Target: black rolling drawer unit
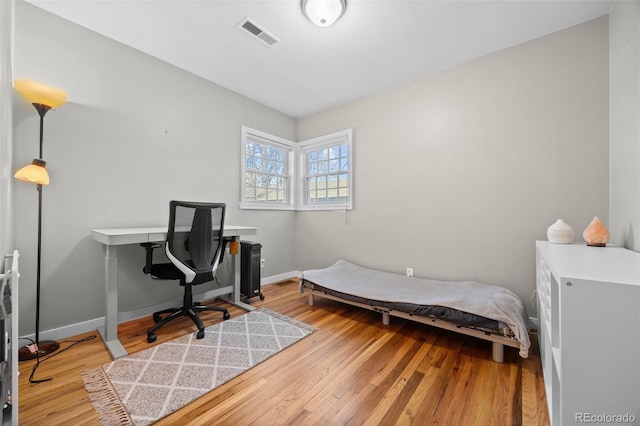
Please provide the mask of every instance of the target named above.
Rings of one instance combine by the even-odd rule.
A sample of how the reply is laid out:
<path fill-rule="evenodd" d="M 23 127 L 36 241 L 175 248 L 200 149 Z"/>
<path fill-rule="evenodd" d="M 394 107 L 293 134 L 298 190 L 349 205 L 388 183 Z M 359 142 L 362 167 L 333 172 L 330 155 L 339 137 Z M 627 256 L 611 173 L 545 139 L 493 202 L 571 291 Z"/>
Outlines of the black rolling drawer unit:
<path fill-rule="evenodd" d="M 261 291 L 261 286 L 260 282 L 261 278 L 261 244 L 256 242 L 248 241 L 241 241 L 241 281 L 240 292 L 242 296 L 242 300 L 246 302 L 251 298 L 259 296 L 261 300 L 265 300 Z"/>

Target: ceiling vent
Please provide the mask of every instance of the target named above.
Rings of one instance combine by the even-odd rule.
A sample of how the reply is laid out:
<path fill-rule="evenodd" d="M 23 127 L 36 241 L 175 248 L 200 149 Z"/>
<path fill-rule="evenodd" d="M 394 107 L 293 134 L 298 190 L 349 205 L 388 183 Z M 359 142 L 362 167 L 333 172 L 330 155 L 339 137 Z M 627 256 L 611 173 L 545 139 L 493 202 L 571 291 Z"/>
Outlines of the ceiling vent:
<path fill-rule="evenodd" d="M 239 27 L 246 31 L 254 37 L 260 40 L 261 42 L 270 47 L 280 41 L 274 36 L 249 19 L 250 18 L 246 18 L 240 23 Z"/>

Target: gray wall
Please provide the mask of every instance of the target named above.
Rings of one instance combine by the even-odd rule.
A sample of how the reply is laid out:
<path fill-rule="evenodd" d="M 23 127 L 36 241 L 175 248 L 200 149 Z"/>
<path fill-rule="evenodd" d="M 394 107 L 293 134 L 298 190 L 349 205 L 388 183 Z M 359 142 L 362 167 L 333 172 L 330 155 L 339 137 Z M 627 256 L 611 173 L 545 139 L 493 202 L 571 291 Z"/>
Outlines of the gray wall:
<path fill-rule="evenodd" d="M 546 239 L 546 228 L 561 217 L 574 228 L 577 241 L 582 241 L 581 233 L 595 215 L 608 224 L 609 149 L 608 102 L 608 17 L 603 17 L 402 85 L 355 102 L 298 120 L 298 141 L 346 128 L 354 128 L 355 207 L 352 212 L 298 212 L 296 234 L 299 269 L 326 267 L 341 258 L 369 267 L 401 273 L 411 266 L 416 276 L 448 280 L 474 279 L 511 288 L 523 301 L 534 317 L 529 299 L 535 286 L 535 240 Z"/>
<path fill-rule="evenodd" d="M 22 2 L 16 2 L 14 77 L 31 79 L 68 91 L 68 103 L 48 113 L 45 119 L 44 155 L 52 184 L 44 190 L 41 330 L 48 330 L 104 316 L 104 248 L 89 237 L 92 228 L 139 226 L 167 226 L 169 199 L 224 201 L 228 203 L 227 223 L 256 226 L 260 229 L 255 239 L 263 243 L 263 255 L 267 260 L 264 277 L 294 270 L 294 212 L 239 211 L 240 127 L 245 124 L 292 140 L 295 136 L 295 120 L 271 109 L 167 64 Z M 34 328 L 37 194 L 34 186 L 17 181 L 14 185 L 14 246 L 21 251 L 20 334 L 32 333 Z M 142 275 L 143 251 L 137 245 L 119 249 L 119 310 L 126 312 L 146 306 L 181 298 L 181 289 L 172 282 L 153 282 Z M 34 108 L 16 95 L 14 114 L 14 165 L 21 166 L 38 156 L 38 117 Z M 210 289 L 202 285 L 200 291 Z"/>
<path fill-rule="evenodd" d="M 610 96 L 611 132 L 610 136 L 611 154 L 611 186 L 610 190 L 611 232 L 612 238 L 622 245 L 636 251 L 640 251 L 640 42 L 640 1 L 617 1 L 610 15 Z"/>

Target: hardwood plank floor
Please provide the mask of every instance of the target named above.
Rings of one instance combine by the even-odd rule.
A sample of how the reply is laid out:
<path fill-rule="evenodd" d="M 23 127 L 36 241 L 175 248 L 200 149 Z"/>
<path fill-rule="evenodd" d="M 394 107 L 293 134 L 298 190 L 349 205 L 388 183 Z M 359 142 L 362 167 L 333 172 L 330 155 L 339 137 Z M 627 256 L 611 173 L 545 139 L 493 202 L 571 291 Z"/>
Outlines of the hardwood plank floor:
<path fill-rule="evenodd" d="M 536 335 L 532 335 L 533 346 L 529 359 L 521 359 L 514 348 L 505 348 L 505 362 L 501 364 L 491 361 L 491 343 L 394 317 L 389 326 L 382 326 L 380 314 L 318 297 L 314 308 L 307 305 L 307 296 L 297 294 L 297 280 L 262 287 L 266 300 L 251 302 L 254 306 L 267 308 L 315 326 L 318 330 L 308 337 L 160 421 L 157 425 L 334 425 L 387 424 L 410 425 L 549 425 Z M 20 362 L 19 420 L 21 425 L 100 425 L 81 378 L 80 371 L 110 362 L 110 355 L 97 333 L 87 333 L 59 343 L 64 350 L 71 342 L 89 338 L 41 363 L 35 374 L 35 379 L 54 378 L 49 382 L 30 384 L 28 379 L 35 361 Z M 146 329 L 152 325 L 151 317 L 120 324 L 119 335 L 124 346 L 131 353 L 150 347 L 146 340 Z M 185 317 L 158 331 L 158 344 L 192 331 L 194 325 Z M 202 314 L 205 324 L 221 322 L 220 314 Z M 243 314 L 240 309 L 227 305 L 232 317 Z"/>

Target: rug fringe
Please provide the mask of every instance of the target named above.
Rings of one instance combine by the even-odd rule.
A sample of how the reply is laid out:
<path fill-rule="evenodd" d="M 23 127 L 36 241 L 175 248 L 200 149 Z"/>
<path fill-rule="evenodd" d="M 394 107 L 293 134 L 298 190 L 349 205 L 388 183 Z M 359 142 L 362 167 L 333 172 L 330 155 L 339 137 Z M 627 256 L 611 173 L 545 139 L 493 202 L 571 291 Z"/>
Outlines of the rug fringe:
<path fill-rule="evenodd" d="M 102 367 L 98 367 L 81 372 L 85 387 L 89 394 L 90 399 L 98 415 L 101 422 L 105 425 L 135 425 L 123 405 L 106 373 Z"/>

